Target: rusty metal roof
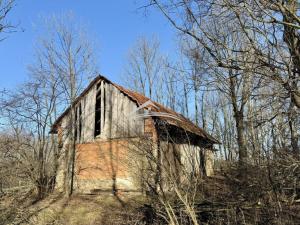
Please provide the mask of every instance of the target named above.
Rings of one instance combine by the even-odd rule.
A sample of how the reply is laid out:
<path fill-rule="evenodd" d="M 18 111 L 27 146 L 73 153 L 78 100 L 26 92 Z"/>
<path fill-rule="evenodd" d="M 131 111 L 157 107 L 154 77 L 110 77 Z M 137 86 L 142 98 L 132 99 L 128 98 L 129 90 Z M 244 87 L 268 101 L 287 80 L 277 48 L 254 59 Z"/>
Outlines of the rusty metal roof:
<path fill-rule="evenodd" d="M 220 142 L 216 139 L 210 135 L 204 130 L 196 125 L 191 121 L 175 111 L 164 106 L 156 102 L 149 99 L 149 98 L 139 93 L 125 88 L 108 80 L 105 76 L 98 75 L 88 86 L 76 99 L 74 103 L 75 105 L 89 90 L 89 89 L 101 80 L 111 84 L 132 100 L 137 103 L 138 107 L 142 105 L 149 101 L 151 101 L 151 104 L 155 107 L 151 107 L 151 112 L 158 112 L 157 117 L 165 121 L 170 124 L 178 127 L 195 134 L 208 141 L 214 144 L 219 144 Z M 65 110 L 65 111 L 54 123 L 50 132 L 55 133 L 57 125 L 59 125 L 63 117 L 70 111 L 70 107 Z M 159 116 L 162 115 L 171 115 L 170 117 L 166 116 Z"/>

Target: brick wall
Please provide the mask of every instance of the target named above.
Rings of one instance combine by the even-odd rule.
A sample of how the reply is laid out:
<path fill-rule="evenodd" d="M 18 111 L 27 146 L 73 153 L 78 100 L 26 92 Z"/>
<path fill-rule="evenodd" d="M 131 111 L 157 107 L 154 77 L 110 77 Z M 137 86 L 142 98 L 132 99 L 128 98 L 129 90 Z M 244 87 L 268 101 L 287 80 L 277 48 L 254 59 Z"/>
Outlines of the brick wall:
<path fill-rule="evenodd" d="M 77 145 L 76 162 L 76 189 L 80 192 L 92 192 L 97 190 L 102 191 L 109 191 L 114 189 L 125 190 L 136 189 L 132 176 L 128 167 L 128 140 L 116 139 L 118 140 L 104 141 L 98 141 L 91 143 L 79 144 Z"/>

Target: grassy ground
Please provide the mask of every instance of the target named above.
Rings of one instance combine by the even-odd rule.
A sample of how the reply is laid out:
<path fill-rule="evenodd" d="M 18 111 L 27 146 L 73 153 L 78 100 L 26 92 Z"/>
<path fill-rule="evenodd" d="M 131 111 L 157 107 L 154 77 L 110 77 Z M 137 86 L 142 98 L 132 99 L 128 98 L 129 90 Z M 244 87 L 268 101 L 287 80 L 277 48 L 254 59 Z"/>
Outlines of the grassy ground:
<path fill-rule="evenodd" d="M 49 196 L 45 199 L 36 203 L 32 204 L 32 202 L 21 202 L 16 199 L 11 199 L 7 196 L 1 199 L 0 210 L 1 225 L 16 224 L 43 225 L 71 225 L 124 224 L 131 224 L 130 219 L 132 222 L 142 220 L 142 217 L 139 218 L 138 208 L 145 202 L 144 196 L 124 197 L 117 198 L 109 194 L 101 195 L 75 195 L 69 199 L 63 197 L 57 194 L 54 194 Z"/>

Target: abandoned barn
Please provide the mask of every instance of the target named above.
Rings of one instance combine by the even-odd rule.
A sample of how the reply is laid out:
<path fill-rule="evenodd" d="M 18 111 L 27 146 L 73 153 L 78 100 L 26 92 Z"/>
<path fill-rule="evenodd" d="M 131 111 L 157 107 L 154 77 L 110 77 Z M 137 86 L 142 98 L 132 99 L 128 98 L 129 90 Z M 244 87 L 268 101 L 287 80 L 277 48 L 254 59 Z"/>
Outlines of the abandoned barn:
<path fill-rule="evenodd" d="M 127 89 L 114 83 L 102 76 L 97 76 L 75 101 L 73 106 L 68 108 L 55 122 L 51 132 L 57 134 L 59 147 L 61 151 L 60 163 L 56 181 L 56 190 L 62 190 L 66 177 L 66 167 L 71 144 L 70 139 L 70 133 L 76 138 L 76 150 L 74 180 L 74 191 L 82 193 L 92 193 L 98 191 L 110 191 L 114 190 L 129 191 L 143 191 L 147 188 L 145 184 L 160 182 L 161 186 L 165 186 L 170 178 L 184 179 L 185 174 L 190 173 L 199 174 L 199 176 L 210 176 L 213 172 L 213 147 L 218 141 L 185 117 L 138 93 Z M 74 123 L 74 133 L 70 131 L 70 123 Z M 75 115 L 72 120 L 71 113 L 72 108 Z"/>

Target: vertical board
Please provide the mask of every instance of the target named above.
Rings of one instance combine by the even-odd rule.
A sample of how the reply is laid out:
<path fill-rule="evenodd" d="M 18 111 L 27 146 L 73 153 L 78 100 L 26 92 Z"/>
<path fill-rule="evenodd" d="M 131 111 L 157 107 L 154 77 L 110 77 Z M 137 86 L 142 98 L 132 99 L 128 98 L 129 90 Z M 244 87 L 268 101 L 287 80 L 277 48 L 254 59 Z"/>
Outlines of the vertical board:
<path fill-rule="evenodd" d="M 95 112 L 96 94 L 96 85 L 92 87 L 86 95 L 86 104 L 84 108 L 84 124 L 82 129 L 84 132 L 84 137 L 83 142 L 90 142 L 94 140 L 95 119 Z"/>

